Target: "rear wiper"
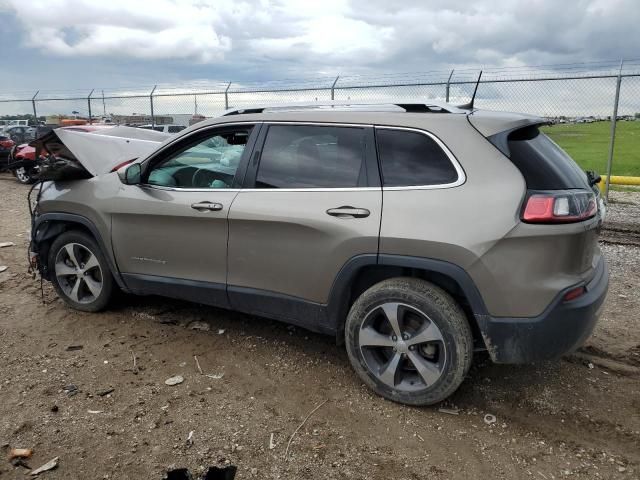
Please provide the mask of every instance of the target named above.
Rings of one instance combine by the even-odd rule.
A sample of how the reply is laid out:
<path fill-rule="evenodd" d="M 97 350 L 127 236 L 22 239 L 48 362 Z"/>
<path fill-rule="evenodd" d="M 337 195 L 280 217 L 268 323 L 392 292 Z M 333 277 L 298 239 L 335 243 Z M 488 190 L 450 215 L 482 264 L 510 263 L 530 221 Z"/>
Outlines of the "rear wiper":
<path fill-rule="evenodd" d="M 590 186 L 593 186 L 599 183 L 602 179 L 600 175 L 599 175 L 594 171 L 586 171 L 587 178 Z"/>

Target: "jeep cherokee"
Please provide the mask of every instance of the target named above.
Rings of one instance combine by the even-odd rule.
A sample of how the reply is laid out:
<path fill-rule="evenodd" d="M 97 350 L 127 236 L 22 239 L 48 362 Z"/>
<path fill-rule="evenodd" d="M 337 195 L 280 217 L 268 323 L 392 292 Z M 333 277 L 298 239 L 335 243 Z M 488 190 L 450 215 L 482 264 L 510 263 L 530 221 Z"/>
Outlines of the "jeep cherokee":
<path fill-rule="evenodd" d="M 458 388 L 470 367 L 474 350 L 486 350 L 495 363 L 522 363 L 557 358 L 581 345 L 594 327 L 608 288 L 608 271 L 597 242 L 605 207 L 590 176 L 538 128 L 545 120 L 525 115 L 458 108 L 445 104 L 408 103 L 387 105 L 280 107 L 235 110 L 188 128 L 128 165 L 84 179 L 43 183 L 32 229 L 32 260 L 68 306 L 85 311 L 104 310 L 116 288 L 132 293 L 164 295 L 276 319 L 337 337 L 345 345 L 352 367 L 364 382 L 383 397 L 406 404 L 427 405 L 444 400 Z M 68 149 L 60 154 L 81 163 Z"/>

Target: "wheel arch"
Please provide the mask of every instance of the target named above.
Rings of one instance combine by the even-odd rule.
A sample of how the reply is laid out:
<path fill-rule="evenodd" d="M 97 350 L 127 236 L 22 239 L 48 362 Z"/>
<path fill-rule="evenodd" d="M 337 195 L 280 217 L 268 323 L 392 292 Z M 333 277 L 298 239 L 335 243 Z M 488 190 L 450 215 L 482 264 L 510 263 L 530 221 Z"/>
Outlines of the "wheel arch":
<path fill-rule="evenodd" d="M 386 279 L 397 277 L 411 277 L 424 279 L 440 287 L 452 296 L 462 307 L 467 317 L 478 347 L 485 349 L 486 345 L 480 332 L 477 316 L 487 315 L 487 310 L 478 288 L 468 273 L 463 268 L 449 262 L 432 258 L 384 254 L 378 255 L 371 254 L 353 257 L 343 266 L 333 284 L 328 303 L 328 313 L 330 321 L 335 327 L 338 344 L 344 343 L 344 326 L 347 315 L 352 304 L 359 295 L 372 286 Z"/>
<path fill-rule="evenodd" d="M 89 235 L 95 240 L 105 257 L 112 275 L 120 288 L 126 291 L 126 287 L 121 277 L 111 251 L 107 246 L 94 223 L 86 217 L 77 214 L 59 213 L 46 213 L 38 216 L 35 221 L 33 228 L 30 250 L 38 254 L 40 260 L 38 265 L 43 278 L 50 280 L 47 264 L 47 260 L 49 253 L 49 249 L 55 238 L 64 232 L 74 230 L 81 231 Z"/>

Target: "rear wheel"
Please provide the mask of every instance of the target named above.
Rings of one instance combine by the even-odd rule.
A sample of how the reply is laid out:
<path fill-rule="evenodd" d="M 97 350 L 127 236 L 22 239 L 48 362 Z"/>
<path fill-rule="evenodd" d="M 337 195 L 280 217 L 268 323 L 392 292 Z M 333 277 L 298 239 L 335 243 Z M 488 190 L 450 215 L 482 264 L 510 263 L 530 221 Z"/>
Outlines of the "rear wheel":
<path fill-rule="evenodd" d="M 473 349 L 472 334 L 464 312 L 451 296 L 437 286 L 423 280 L 412 278 L 397 278 L 384 281 L 365 291 L 354 303 L 349 313 L 345 328 L 345 343 L 352 366 L 364 382 L 375 391 L 387 399 L 410 405 L 430 405 L 444 400 L 456 390 L 462 382 L 471 364 Z"/>
<path fill-rule="evenodd" d="M 113 289 L 113 280 L 105 258 L 93 238 L 83 232 L 72 231 L 61 234 L 54 242 L 51 247 L 49 257 L 49 270 L 52 282 L 60 298 L 73 308 L 84 311 L 95 312 L 104 309 L 107 305 L 112 295 Z"/>

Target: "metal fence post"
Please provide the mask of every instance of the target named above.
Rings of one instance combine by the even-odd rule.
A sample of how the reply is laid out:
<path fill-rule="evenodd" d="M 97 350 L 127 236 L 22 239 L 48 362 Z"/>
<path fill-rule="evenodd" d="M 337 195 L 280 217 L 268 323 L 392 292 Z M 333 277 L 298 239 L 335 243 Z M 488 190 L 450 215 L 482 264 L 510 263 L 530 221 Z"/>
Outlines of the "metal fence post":
<path fill-rule="evenodd" d="M 92 118 L 91 101 L 91 97 L 94 91 L 94 89 L 92 89 L 87 98 L 88 106 L 89 124 L 92 125 Z"/>
<path fill-rule="evenodd" d="M 36 98 L 39 93 L 39 89 L 34 95 L 32 98 L 32 104 L 34 119 L 36 127 L 38 124 L 38 120 L 36 108 Z"/>
<path fill-rule="evenodd" d="M 232 82 L 229 82 L 226 88 L 224 93 L 225 99 L 225 110 L 227 110 L 229 109 L 228 92 Z"/>
<path fill-rule="evenodd" d="M 612 165 L 614 153 L 615 140 L 617 117 L 621 84 L 622 74 L 623 60 L 621 60 L 620 65 L 619 72 L 617 77 L 613 113 L 611 120 L 611 133 L 607 166 L 607 174 L 606 181 L 605 198 L 608 203 L 609 198 L 610 180 L 612 170 Z"/>
<path fill-rule="evenodd" d="M 337 76 L 334 81 L 331 87 L 331 99 L 332 101 L 335 100 L 334 94 L 335 90 L 335 87 L 340 77 L 338 76 Z"/>
<path fill-rule="evenodd" d="M 153 100 L 153 95 L 157 87 L 155 84 L 149 96 L 150 98 L 150 105 L 151 121 L 152 127 L 155 127 L 154 107 Z"/>
<path fill-rule="evenodd" d="M 454 69 L 452 69 L 448 78 L 446 85 L 446 101 L 448 104 L 450 97 L 450 84 L 452 76 L 454 72 Z"/>

